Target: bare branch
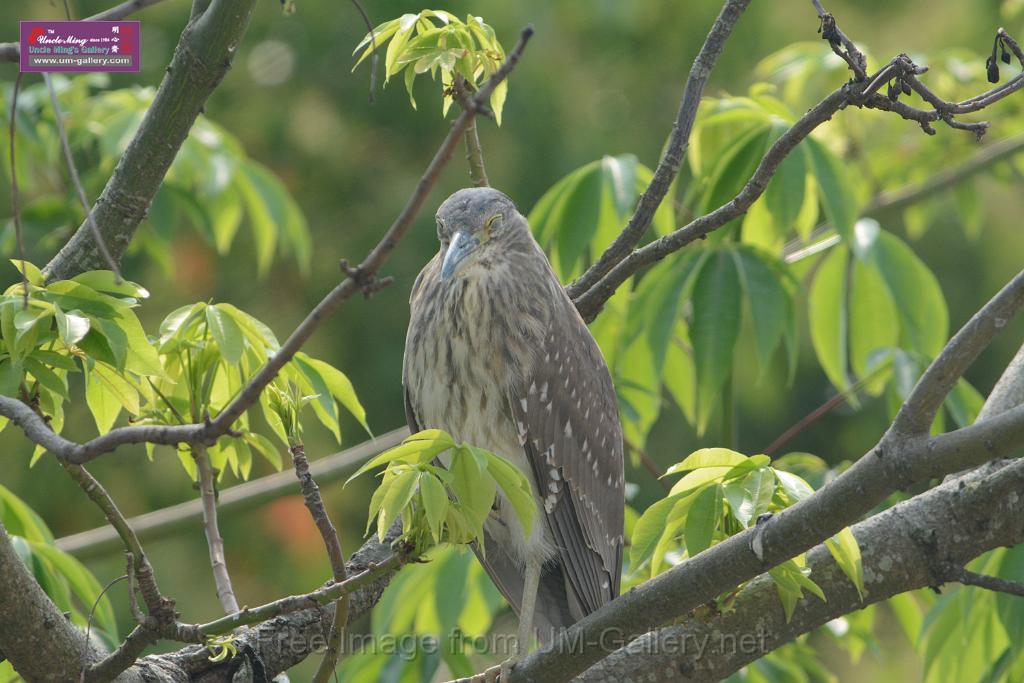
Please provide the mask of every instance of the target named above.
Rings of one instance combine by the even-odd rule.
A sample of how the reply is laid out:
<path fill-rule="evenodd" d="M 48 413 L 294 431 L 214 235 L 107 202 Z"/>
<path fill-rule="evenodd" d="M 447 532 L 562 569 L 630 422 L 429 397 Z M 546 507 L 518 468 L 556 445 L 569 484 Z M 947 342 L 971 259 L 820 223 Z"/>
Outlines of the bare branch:
<path fill-rule="evenodd" d="M 842 49 L 836 47 L 847 39 L 834 24 L 834 19 L 825 13 L 835 30 L 823 32 L 835 51 L 847 55 L 847 61 L 858 77 L 828 96 L 799 119 L 772 145 L 750 179 L 733 199 L 707 214 L 639 249 L 631 250 L 636 242 L 623 249 L 615 248 L 629 231 L 628 226 L 596 264 L 567 289 L 582 317 L 588 322 L 594 319 L 604 304 L 620 286 L 642 268 L 654 263 L 744 214 L 761 195 L 783 160 L 796 145 L 841 109 L 852 106 L 890 111 L 920 124 L 927 133 L 935 133 L 930 123 L 941 120 L 951 127 L 972 131 L 980 136 L 987 127 L 987 123 L 961 123 L 954 116 L 979 111 L 1024 87 L 1024 72 L 1008 82 L 972 99 L 959 103 L 946 102 L 927 89 L 917 77 L 927 70 L 916 65 L 905 55 L 899 55 L 873 75 L 861 77 L 856 65 L 863 56 L 851 44 Z M 895 93 L 889 98 L 876 92 L 888 80 L 904 81 L 935 108 L 931 110 L 917 109 L 899 101 Z M 608 256 L 609 263 L 600 276 L 592 276 Z M 812 0 L 819 13 L 825 12 L 817 0 Z M 593 282 L 585 287 L 580 284 Z"/>
<path fill-rule="evenodd" d="M 217 503 L 215 487 L 216 474 L 212 468 L 206 449 L 200 446 L 193 446 L 192 455 L 199 471 L 198 484 L 203 507 L 203 527 L 209 552 L 210 560 L 218 598 L 225 612 L 230 613 L 237 612 L 239 608 L 227 567 L 224 551 L 224 542 L 219 530 L 217 515 Z"/>
<path fill-rule="evenodd" d="M 391 573 L 411 559 L 412 548 L 400 543 L 399 549 L 383 562 L 369 566 L 364 570 L 338 583 L 330 583 L 314 591 L 304 594 L 288 596 L 254 608 L 246 608 L 208 623 L 192 626 L 182 626 L 183 630 L 193 630 L 203 636 L 218 635 L 228 633 L 239 627 L 259 623 L 275 617 L 307 609 L 317 609 L 336 601 L 344 596 L 352 594 L 383 576 Z"/>
<path fill-rule="evenodd" d="M 853 73 L 857 81 L 863 81 L 867 78 L 866 71 L 866 57 L 842 31 L 837 25 L 833 16 L 826 11 L 819 0 L 811 0 L 819 16 L 821 23 L 819 31 L 823 39 L 828 41 L 834 53 L 845 61 Z"/>
<path fill-rule="evenodd" d="M 334 583 L 343 583 L 347 578 L 344 556 L 338 534 L 326 510 L 318 487 L 310 472 L 308 461 L 303 444 L 298 444 L 290 448 L 295 474 L 299 481 L 305 504 L 322 537 L 331 564 Z M 341 641 L 348 620 L 349 596 L 347 592 L 336 604 L 326 650 L 320 665 L 314 677 L 314 683 L 327 683 L 333 674 L 341 647 Z"/>
<path fill-rule="evenodd" d="M 946 581 L 960 583 L 964 585 L 979 587 L 988 590 L 1017 596 L 1024 597 L 1024 584 L 1018 582 L 972 572 L 963 567 L 956 564 L 950 563 L 942 570 L 941 578 Z"/>
<path fill-rule="evenodd" d="M 850 100 L 850 86 L 846 85 L 835 91 L 809 111 L 775 141 L 764 157 L 748 182 L 733 199 L 710 213 L 695 219 L 685 226 L 630 253 L 589 289 L 573 299 L 583 319 L 589 322 L 595 318 L 608 298 L 630 277 L 643 267 L 655 263 L 692 242 L 705 236 L 743 214 L 764 191 L 768 183 L 788 153 L 815 128 L 829 119 Z"/>
<path fill-rule="evenodd" d="M 927 433 L 943 401 L 963 373 L 992 340 L 1024 306 L 1024 270 L 1014 278 L 958 331 L 920 379 L 894 420 L 890 433 L 902 435 L 918 435 Z"/>
<path fill-rule="evenodd" d="M 22 276 L 23 292 L 23 307 L 28 308 L 29 286 L 25 263 L 25 253 L 22 224 L 21 220 L 20 195 L 17 177 L 16 148 L 17 110 L 18 98 L 23 74 L 19 71 L 13 86 L 10 116 L 9 139 L 9 144 L 11 191 L 11 205 L 19 258 L 21 262 L 19 270 Z"/>
<path fill-rule="evenodd" d="M 44 73 L 43 78 L 48 90 L 59 138 L 68 170 L 71 183 L 86 215 L 85 221 L 92 233 L 98 250 L 106 267 L 114 273 L 115 282 L 120 284 L 122 280 L 118 266 L 111 254 L 95 221 L 91 207 L 78 173 L 69 144 L 56 92 L 49 73 Z"/>
<path fill-rule="evenodd" d="M 369 91 L 368 100 L 372 105 L 375 101 L 375 96 L 377 80 L 378 56 L 376 49 L 376 34 L 372 23 L 367 13 L 360 0 L 350 0 L 360 15 L 365 25 L 370 36 L 371 60 L 370 70 Z"/>
<path fill-rule="evenodd" d="M 570 298 L 577 299 L 589 290 L 630 253 L 648 229 L 656 211 L 666 196 L 683 162 L 697 111 L 707 80 L 733 29 L 750 0 L 726 0 L 691 68 L 673 127 L 664 153 L 649 183 L 628 223 L 620 234 L 595 263 L 574 282 L 566 288 Z"/>

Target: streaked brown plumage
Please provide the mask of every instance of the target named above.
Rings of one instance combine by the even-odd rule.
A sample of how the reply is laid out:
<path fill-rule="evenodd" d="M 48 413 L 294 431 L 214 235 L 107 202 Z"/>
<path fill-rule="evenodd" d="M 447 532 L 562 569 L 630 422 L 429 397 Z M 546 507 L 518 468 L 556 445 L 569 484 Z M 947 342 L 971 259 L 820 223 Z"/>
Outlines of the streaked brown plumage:
<path fill-rule="evenodd" d="M 500 590 L 529 628 L 532 606 L 529 567 L 539 567 L 535 623 L 542 642 L 618 595 L 621 572 L 624 488 L 622 441 L 615 391 L 600 351 L 533 238 L 526 221 L 506 195 L 487 187 L 456 191 L 437 211 L 440 251 L 424 268 L 413 286 L 403 374 L 410 429 L 442 428 L 459 440 L 496 452 L 516 464 L 531 479 L 538 505 L 537 524 L 527 540 L 510 506 L 500 497 L 485 528 L 486 554 L 477 554 Z"/>

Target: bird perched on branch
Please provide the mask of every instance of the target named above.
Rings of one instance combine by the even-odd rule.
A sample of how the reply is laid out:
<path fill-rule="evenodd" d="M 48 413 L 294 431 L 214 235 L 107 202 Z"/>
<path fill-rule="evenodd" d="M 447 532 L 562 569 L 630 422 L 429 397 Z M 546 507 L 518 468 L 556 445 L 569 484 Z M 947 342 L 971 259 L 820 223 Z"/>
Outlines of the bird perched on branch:
<path fill-rule="evenodd" d="M 403 372 L 407 418 L 411 429 L 443 428 L 457 440 L 489 450 L 516 464 L 531 482 L 539 514 L 528 539 L 512 508 L 500 493 L 484 529 L 485 553 L 477 549 L 479 560 L 520 619 L 515 659 L 525 654 L 534 626 L 543 645 L 559 632 L 619 595 L 623 541 L 624 485 L 622 437 L 615 390 L 598 346 L 532 236 L 527 221 L 504 193 L 485 187 L 459 190 L 441 205 L 436 215 L 440 250 L 424 268 L 413 285 Z"/>

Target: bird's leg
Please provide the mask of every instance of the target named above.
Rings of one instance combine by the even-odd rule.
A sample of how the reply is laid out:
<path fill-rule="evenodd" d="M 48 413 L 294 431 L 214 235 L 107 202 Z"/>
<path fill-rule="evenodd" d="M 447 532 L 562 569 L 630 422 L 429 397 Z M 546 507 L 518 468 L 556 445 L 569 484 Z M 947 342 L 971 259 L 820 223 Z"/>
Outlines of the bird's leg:
<path fill-rule="evenodd" d="M 524 658 L 528 651 L 533 631 L 533 624 L 541 567 L 540 563 L 535 557 L 528 557 L 526 563 L 524 577 L 523 595 L 519 613 L 519 627 L 512 657 L 504 661 L 500 667 L 500 679 L 506 680 L 513 667 Z"/>
<path fill-rule="evenodd" d="M 520 620 L 516 643 L 515 657 L 517 661 L 526 655 L 528 650 L 533 631 L 533 622 L 541 568 L 539 563 L 535 558 L 529 557 L 526 563 L 524 578 L 523 598 L 520 610 Z"/>

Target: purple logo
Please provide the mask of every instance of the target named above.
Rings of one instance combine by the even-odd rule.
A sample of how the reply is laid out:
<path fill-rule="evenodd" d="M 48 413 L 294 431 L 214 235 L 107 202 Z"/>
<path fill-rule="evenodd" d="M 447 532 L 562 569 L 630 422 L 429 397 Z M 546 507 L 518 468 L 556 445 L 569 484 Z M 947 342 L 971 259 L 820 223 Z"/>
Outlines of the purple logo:
<path fill-rule="evenodd" d="M 20 21 L 20 72 L 138 72 L 140 68 L 140 21 L 48 21 Z"/>

